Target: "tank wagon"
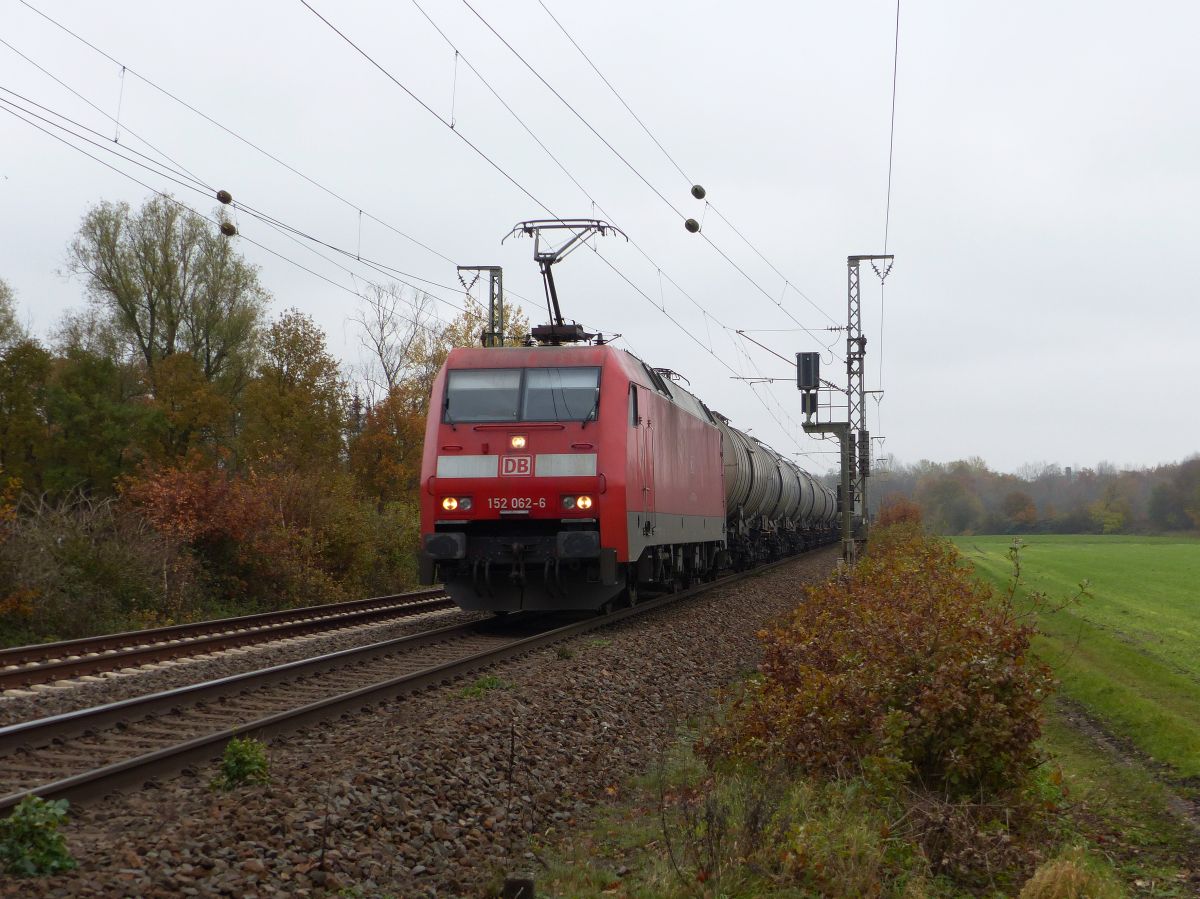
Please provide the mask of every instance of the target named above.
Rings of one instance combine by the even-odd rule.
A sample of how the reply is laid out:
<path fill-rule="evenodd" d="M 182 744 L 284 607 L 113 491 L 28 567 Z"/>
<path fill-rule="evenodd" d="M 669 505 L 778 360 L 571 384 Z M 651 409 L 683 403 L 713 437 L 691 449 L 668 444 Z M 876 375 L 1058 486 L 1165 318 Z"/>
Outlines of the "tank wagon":
<path fill-rule="evenodd" d="M 472 610 L 568 609 L 595 610 L 636 601 L 640 590 L 670 590 L 837 539 L 835 497 L 790 460 L 736 428 L 669 377 L 622 349 L 599 345 L 454 349 L 434 382 L 421 471 L 421 583 L 444 582 L 457 605 Z"/>

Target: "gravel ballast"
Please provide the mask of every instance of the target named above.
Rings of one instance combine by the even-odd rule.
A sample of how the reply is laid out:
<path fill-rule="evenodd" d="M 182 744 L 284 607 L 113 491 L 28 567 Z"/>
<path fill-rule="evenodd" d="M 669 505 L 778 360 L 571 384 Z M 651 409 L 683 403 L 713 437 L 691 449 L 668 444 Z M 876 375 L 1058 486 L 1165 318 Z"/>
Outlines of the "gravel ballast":
<path fill-rule="evenodd" d="M 350 887 L 363 896 L 479 896 L 501 873 L 537 869 L 525 852 L 533 833 L 564 832 L 627 778 L 650 767 L 683 721 L 712 707 L 715 691 L 755 664 L 759 655 L 755 631 L 797 602 L 800 584 L 821 579 L 834 567 L 838 549 L 831 547 L 669 608 L 625 621 L 492 668 L 499 685 L 467 696 L 460 681 L 276 740 L 269 748 L 272 784 L 221 793 L 208 788 L 215 765 L 74 810 L 65 833 L 80 868 L 68 874 L 34 881 L 5 880 L 0 896 L 322 896 Z"/>
<path fill-rule="evenodd" d="M 60 685 L 39 685 L 32 688 L 0 692 L 0 726 L 51 716 L 272 666 L 378 642 L 443 626 L 447 626 L 486 617 L 486 613 L 450 610 L 432 612 L 394 620 L 344 628 L 325 634 L 310 634 L 129 669 L 65 681 Z"/>

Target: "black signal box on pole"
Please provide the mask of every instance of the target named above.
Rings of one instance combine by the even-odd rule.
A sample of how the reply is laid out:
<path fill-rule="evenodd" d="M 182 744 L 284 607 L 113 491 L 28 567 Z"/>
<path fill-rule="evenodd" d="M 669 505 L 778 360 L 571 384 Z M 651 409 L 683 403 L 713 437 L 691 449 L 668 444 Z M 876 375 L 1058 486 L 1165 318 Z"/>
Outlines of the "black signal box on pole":
<path fill-rule="evenodd" d="M 803 352 L 796 354 L 797 362 L 797 386 L 799 390 L 804 391 L 817 390 L 820 386 L 819 370 L 820 364 L 820 354 L 816 352 Z"/>

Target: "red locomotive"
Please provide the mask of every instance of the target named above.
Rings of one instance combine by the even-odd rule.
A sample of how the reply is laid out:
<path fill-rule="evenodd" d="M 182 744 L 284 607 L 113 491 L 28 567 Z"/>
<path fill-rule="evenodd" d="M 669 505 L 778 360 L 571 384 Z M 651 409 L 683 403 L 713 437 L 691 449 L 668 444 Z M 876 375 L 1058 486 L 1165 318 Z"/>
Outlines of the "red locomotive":
<path fill-rule="evenodd" d="M 734 428 L 665 373 L 608 344 L 562 346 L 593 337 L 563 322 L 549 268 L 590 233 L 617 230 L 592 220 L 524 222 L 513 230 L 540 239 L 542 230 L 569 230 L 573 237 L 556 249 L 545 250 L 535 241 L 535 259 L 541 263 L 552 324 L 533 329 L 533 339 L 550 345 L 453 349 L 433 386 L 422 467 L 420 581 L 427 585 L 442 580 L 456 603 L 467 610 L 598 609 L 636 601 L 640 589 L 668 590 L 836 539 L 834 495 L 789 460 Z"/>
<path fill-rule="evenodd" d="M 787 459 L 732 427 L 681 386 L 627 352 L 608 346 L 453 349 L 434 385 L 425 442 L 422 475 L 422 584 L 442 580 L 460 607 L 501 611 L 560 608 L 599 609 L 616 602 L 635 600 L 641 588 L 670 589 L 835 538 L 833 495 Z"/>

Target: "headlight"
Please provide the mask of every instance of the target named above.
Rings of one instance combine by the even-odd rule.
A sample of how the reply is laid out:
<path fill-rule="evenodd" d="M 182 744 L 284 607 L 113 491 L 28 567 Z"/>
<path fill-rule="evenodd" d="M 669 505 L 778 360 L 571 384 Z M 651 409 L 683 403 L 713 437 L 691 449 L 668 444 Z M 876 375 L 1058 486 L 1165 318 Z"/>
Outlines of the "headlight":
<path fill-rule="evenodd" d="M 469 511 L 472 507 L 472 500 L 468 497 L 458 498 L 458 508 L 464 511 Z"/>
<path fill-rule="evenodd" d="M 441 504 L 443 509 L 447 511 L 453 511 L 457 509 L 459 505 L 459 500 L 454 497 L 445 497 Z"/>
<path fill-rule="evenodd" d="M 591 497 L 586 495 L 581 495 L 576 500 L 576 509 L 586 510 L 592 508 L 593 501 Z"/>
<path fill-rule="evenodd" d="M 575 503 L 576 501 L 574 496 L 564 496 L 562 499 L 562 504 L 564 509 L 571 510 L 575 508 Z"/>
<path fill-rule="evenodd" d="M 511 437 L 511 446 L 515 449 L 523 449 L 526 445 L 526 436 L 516 435 Z"/>

